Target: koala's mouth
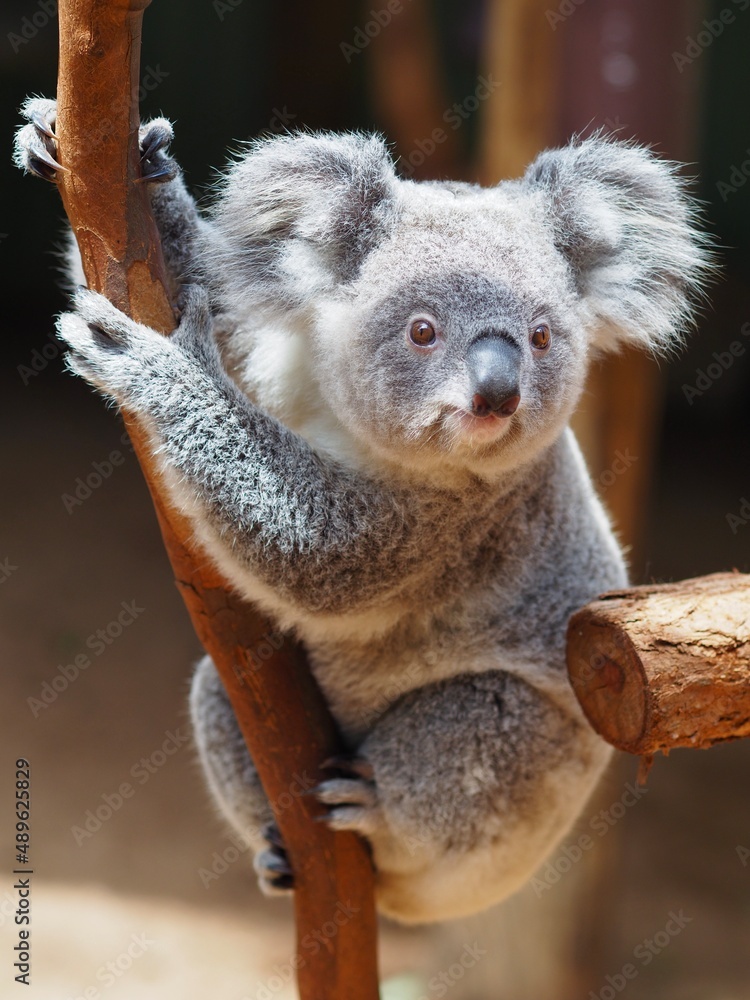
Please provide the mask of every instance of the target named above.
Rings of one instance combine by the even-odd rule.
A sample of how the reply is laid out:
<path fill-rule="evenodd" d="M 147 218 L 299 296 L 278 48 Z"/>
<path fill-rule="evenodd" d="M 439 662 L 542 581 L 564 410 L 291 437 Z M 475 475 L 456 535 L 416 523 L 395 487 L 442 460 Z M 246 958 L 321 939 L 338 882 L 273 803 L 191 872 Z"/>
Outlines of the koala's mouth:
<path fill-rule="evenodd" d="M 465 441 L 471 445 L 491 443 L 501 438 L 508 430 L 513 420 L 513 416 L 505 416 L 492 412 L 481 416 L 466 410 L 456 408 L 449 411 L 445 417 L 445 425 L 454 443 Z"/>

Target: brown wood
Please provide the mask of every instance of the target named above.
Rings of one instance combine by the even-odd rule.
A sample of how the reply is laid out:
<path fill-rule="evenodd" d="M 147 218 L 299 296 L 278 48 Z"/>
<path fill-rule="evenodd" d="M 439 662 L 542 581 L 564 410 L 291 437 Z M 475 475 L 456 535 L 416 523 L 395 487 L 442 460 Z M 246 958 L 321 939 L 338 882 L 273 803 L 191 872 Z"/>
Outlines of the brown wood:
<path fill-rule="evenodd" d="M 551 6 L 550 0 L 492 0 L 487 6 L 483 68 L 502 84 L 490 100 L 482 106 L 482 139 L 477 178 L 482 184 L 492 185 L 503 179 L 519 177 L 540 151 L 554 144 L 559 81 L 558 72 L 558 35 L 549 29 L 547 13 Z"/>
<path fill-rule="evenodd" d="M 451 105 L 441 67 L 431 9 L 426 0 L 409 0 L 401 5 L 388 24 L 369 45 L 366 53 L 368 70 L 367 80 L 373 107 L 379 126 L 394 144 L 402 175 L 409 179 L 459 179 L 466 173 L 459 133 L 446 125 L 445 115 Z M 366 26 L 380 7 L 362 7 L 362 22 Z"/>
<path fill-rule="evenodd" d="M 298 793 L 320 780 L 319 762 L 342 749 L 335 725 L 306 664 L 302 650 L 288 639 L 277 652 L 265 641 L 276 629 L 236 595 L 193 542 L 189 523 L 168 502 L 144 433 L 132 413 L 124 416 L 153 499 L 176 580 L 199 638 L 217 665 L 284 836 L 296 878 L 297 962 L 301 1000 L 374 1000 L 378 997 L 375 918 L 372 867 L 365 843 L 352 834 L 335 834 L 313 818 L 320 811 L 314 800 Z M 161 252 L 144 185 L 137 183 L 139 172 L 137 95 L 142 15 L 149 0 L 60 0 L 60 59 L 58 89 L 58 158 L 66 170 L 59 178 L 63 202 L 81 250 L 87 282 L 136 319 L 167 334 L 175 326 Z"/>
<path fill-rule="evenodd" d="M 568 628 L 568 670 L 573 688 L 589 721 L 603 738 L 624 751 L 645 756 L 679 747 L 704 748 L 723 741 L 750 736 L 750 575 L 723 573 L 674 583 L 639 587 L 609 593 L 574 614 Z"/>

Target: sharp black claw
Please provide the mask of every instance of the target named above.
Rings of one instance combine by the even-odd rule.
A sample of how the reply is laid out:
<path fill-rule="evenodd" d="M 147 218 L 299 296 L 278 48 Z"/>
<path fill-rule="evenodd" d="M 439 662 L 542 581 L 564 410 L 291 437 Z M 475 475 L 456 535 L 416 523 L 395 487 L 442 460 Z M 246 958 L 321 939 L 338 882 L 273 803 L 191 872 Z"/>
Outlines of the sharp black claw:
<path fill-rule="evenodd" d="M 293 876 L 293 872 L 290 864 L 285 854 L 275 853 L 272 860 L 268 861 L 264 864 L 264 868 L 279 875 L 284 875 Z"/>
<path fill-rule="evenodd" d="M 277 825 L 273 822 L 269 822 L 261 829 L 261 834 L 264 839 L 273 846 L 282 850 L 287 851 L 282 837 Z"/>
<path fill-rule="evenodd" d="M 141 158 L 148 159 L 158 150 L 165 147 L 168 143 L 161 132 L 150 132 L 147 141 L 141 147 Z"/>
<path fill-rule="evenodd" d="M 343 754 L 333 756 L 325 760 L 321 765 L 321 770 L 332 770 L 339 771 L 347 776 L 355 776 L 371 782 L 374 778 L 374 770 L 371 763 L 365 758 L 360 756 Z"/>
<path fill-rule="evenodd" d="M 50 138 L 55 139 L 56 137 L 49 124 L 45 118 L 38 112 L 32 112 L 29 118 L 39 132 Z"/>
<path fill-rule="evenodd" d="M 135 180 L 138 183 L 152 182 L 163 179 L 172 179 L 174 172 L 171 168 L 160 168 L 149 172 L 148 165 L 145 161 L 142 165 L 143 175 Z"/>
<path fill-rule="evenodd" d="M 290 890 L 294 888 L 294 879 L 293 875 L 282 874 L 268 880 L 269 884 L 278 889 Z"/>
<path fill-rule="evenodd" d="M 68 172 L 67 169 L 60 164 L 44 149 L 40 149 L 33 153 L 29 160 L 29 168 L 32 172 L 45 179 L 54 180 L 56 172 Z"/>

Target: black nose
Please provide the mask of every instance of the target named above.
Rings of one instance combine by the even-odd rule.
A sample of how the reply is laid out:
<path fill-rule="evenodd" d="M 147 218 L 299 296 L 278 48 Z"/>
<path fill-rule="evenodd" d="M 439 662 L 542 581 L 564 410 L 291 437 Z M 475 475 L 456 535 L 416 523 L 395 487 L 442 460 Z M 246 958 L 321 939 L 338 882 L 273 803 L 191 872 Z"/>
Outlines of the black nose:
<path fill-rule="evenodd" d="M 520 352 L 517 346 L 507 338 L 496 335 L 488 335 L 480 338 L 470 345 L 467 357 L 471 382 L 472 400 L 472 412 L 478 416 L 486 416 L 493 413 L 503 416 L 512 416 L 520 403 L 519 373 L 520 363 Z"/>

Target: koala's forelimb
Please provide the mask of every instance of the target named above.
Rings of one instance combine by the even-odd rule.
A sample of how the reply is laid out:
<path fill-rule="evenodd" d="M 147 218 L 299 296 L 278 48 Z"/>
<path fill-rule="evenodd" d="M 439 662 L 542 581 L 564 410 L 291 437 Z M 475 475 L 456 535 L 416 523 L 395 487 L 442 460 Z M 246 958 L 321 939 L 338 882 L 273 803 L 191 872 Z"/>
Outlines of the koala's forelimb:
<path fill-rule="evenodd" d="M 59 333 L 72 346 L 71 366 L 124 406 L 135 410 L 146 420 L 163 467 L 184 490 L 187 504 L 198 505 L 205 521 L 242 566 L 257 573 L 297 604 L 309 610 L 337 611 L 342 601 L 350 608 L 354 592 L 361 602 L 383 590 L 385 581 L 394 577 L 394 562 L 408 570 L 422 558 L 420 546 L 410 545 L 419 519 L 429 524 L 430 507 L 450 514 L 451 496 L 426 492 L 422 507 L 411 494 L 361 476 L 315 453 L 303 439 L 252 404 L 224 374 L 211 336 L 206 294 L 191 286 L 179 328 L 171 341 L 130 320 L 101 297 L 82 290 L 76 297 L 77 314 L 62 316 Z M 443 530 L 437 519 L 433 530 Z"/>

